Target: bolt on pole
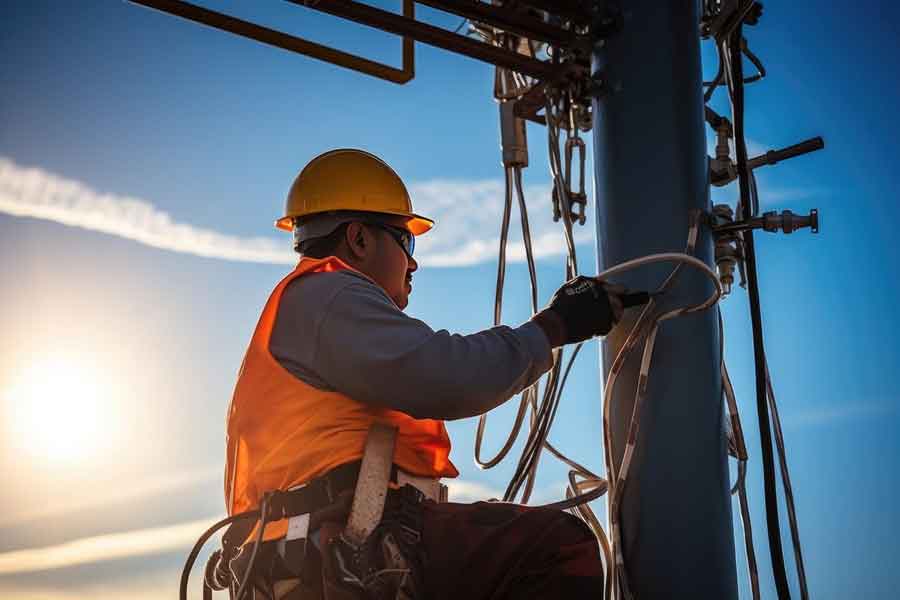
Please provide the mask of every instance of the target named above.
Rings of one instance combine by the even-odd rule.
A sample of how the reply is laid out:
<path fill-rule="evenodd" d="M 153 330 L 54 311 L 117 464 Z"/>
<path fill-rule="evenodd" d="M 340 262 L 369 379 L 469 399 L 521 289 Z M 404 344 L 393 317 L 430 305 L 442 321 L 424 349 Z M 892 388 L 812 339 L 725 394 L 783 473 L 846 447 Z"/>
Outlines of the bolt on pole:
<path fill-rule="evenodd" d="M 594 4 L 597 14 L 618 10 L 618 29 L 592 50 L 592 75 L 601 91 L 593 100 L 596 216 L 599 269 L 651 253 L 683 250 L 687 239 L 690 210 L 710 211 L 702 90 L 699 26 L 700 3 L 669 0 L 624 0 L 617 6 L 598 0 Z M 720 337 L 715 308 L 663 323 L 657 339 L 633 466 L 624 493 L 621 518 L 624 556 L 630 590 L 641 600 L 671 598 L 737 599 L 737 582 L 720 370 Z M 632 353 L 620 375 L 611 405 L 612 457 L 620 463 L 638 379 L 640 351 Z M 675 307 L 698 302 L 712 293 L 712 283 L 702 275 L 683 268 L 677 282 L 662 302 L 662 307 Z M 651 290 L 662 283 L 674 264 L 630 272 L 618 280 L 634 290 Z M 603 343 L 601 360 L 605 378 L 636 317 L 631 310 L 622 323 Z M 703 225 L 695 254 L 712 266 L 713 248 L 709 228 Z"/>

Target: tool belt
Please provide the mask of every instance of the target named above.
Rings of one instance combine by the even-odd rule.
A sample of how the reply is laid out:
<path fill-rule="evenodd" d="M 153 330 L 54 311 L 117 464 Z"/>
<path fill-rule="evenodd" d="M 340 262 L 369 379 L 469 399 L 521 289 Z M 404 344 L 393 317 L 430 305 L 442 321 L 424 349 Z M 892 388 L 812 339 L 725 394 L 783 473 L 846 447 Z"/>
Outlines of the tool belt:
<path fill-rule="evenodd" d="M 425 500 L 446 501 L 446 488 L 438 480 L 412 476 L 392 465 L 395 429 L 375 424 L 370 431 L 362 461 L 340 466 L 323 476 L 291 490 L 268 492 L 261 504 L 260 522 L 250 519 L 234 522 L 222 537 L 222 548 L 211 555 L 205 570 L 203 599 L 211 600 L 213 590 L 228 590 L 232 600 L 411 600 L 421 597 L 423 565 L 419 546 L 422 528 L 422 504 Z M 283 539 L 261 542 L 263 522 L 271 522 L 288 518 L 288 532 Z M 255 541 L 246 542 L 254 527 L 258 527 Z"/>

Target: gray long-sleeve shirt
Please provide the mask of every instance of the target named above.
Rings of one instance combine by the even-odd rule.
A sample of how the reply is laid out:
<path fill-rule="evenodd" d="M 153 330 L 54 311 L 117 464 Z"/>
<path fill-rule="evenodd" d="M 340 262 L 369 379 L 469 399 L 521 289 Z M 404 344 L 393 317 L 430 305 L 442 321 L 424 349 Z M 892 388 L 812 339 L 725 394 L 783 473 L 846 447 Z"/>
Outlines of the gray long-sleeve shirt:
<path fill-rule="evenodd" d="M 402 411 L 414 417 L 450 420 L 482 414 L 504 402 L 533 383 L 552 366 L 551 348 L 543 331 L 531 321 L 517 328 L 500 326 L 469 335 L 450 334 L 447 330 L 435 331 L 423 322 L 403 313 L 379 286 L 353 271 L 308 274 L 291 282 L 283 293 L 270 343 L 270 352 L 283 367 L 308 384 L 320 389 L 340 392 L 359 401 Z"/>

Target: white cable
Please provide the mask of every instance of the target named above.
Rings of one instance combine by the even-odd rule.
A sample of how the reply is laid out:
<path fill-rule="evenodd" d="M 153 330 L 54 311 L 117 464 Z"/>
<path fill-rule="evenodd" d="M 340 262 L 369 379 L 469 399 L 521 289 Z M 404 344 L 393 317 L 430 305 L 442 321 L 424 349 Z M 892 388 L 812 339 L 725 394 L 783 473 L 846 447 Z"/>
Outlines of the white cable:
<path fill-rule="evenodd" d="M 529 405 L 534 409 L 536 403 L 537 383 L 521 393 L 519 407 L 510 433 L 498 452 L 493 458 L 485 460 L 481 455 L 482 444 L 487 421 L 487 413 L 480 415 L 476 430 L 474 458 L 477 466 L 483 469 L 489 469 L 500 463 L 510 451 L 518 436 Z M 509 230 L 512 199 L 512 168 L 508 166 L 505 170 L 505 201 L 500 236 L 500 243 L 494 313 L 494 326 L 501 325 L 501 320 L 503 290 L 505 281 L 506 252 Z M 527 221 L 527 216 L 523 213 L 522 221 L 524 230 L 530 239 Z M 531 257 L 529 238 L 526 254 Z M 536 278 L 532 278 L 532 286 L 536 288 Z M 531 293 L 536 298 L 536 289 Z M 524 204 L 523 200 L 520 204 L 520 211 Z M 533 257 L 528 263 L 533 263 Z M 521 173 L 518 178 L 520 182 Z"/>

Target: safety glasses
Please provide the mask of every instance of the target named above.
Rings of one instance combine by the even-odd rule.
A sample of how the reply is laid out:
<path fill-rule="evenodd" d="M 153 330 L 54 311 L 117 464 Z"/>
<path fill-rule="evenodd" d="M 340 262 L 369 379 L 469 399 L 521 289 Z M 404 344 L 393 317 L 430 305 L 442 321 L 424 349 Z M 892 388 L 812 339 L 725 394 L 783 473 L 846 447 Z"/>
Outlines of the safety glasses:
<path fill-rule="evenodd" d="M 381 223 L 367 222 L 368 225 L 382 229 L 390 235 L 402 248 L 409 258 L 413 257 L 415 245 L 415 236 L 409 231 L 405 229 Z"/>

